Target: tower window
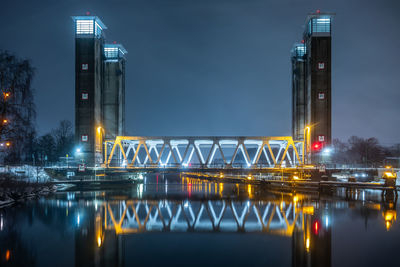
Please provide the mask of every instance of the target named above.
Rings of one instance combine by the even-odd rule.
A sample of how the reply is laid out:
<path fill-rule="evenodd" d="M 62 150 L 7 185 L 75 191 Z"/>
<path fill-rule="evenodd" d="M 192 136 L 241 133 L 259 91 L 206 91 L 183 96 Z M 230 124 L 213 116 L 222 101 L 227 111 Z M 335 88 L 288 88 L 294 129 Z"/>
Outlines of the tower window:
<path fill-rule="evenodd" d="M 325 65 L 324 62 L 319 62 L 318 65 L 318 69 L 320 70 L 324 70 L 325 69 Z"/>
<path fill-rule="evenodd" d="M 88 65 L 89 64 L 86 63 L 82 64 L 82 70 L 88 70 Z"/>
<path fill-rule="evenodd" d="M 329 17 L 320 17 L 318 18 L 314 18 L 309 21 L 308 28 L 309 26 L 308 32 L 311 33 L 330 33 L 331 29 L 331 18 Z"/>
<path fill-rule="evenodd" d="M 81 138 L 82 143 L 83 142 L 87 142 L 88 140 L 88 135 L 82 135 Z"/>
<path fill-rule="evenodd" d="M 321 92 L 319 92 L 318 95 L 318 99 L 320 100 L 324 100 L 325 98 L 325 93 Z"/>
<path fill-rule="evenodd" d="M 88 100 L 88 93 L 87 92 L 83 92 L 82 94 L 81 92 L 81 99 L 84 100 Z"/>
<path fill-rule="evenodd" d="M 319 135 L 318 138 L 319 143 L 320 142 L 324 142 L 325 140 L 325 136 L 323 135 Z"/>
<path fill-rule="evenodd" d="M 76 20 L 76 33 L 79 34 L 93 34 L 94 29 L 92 28 L 94 27 L 93 23 L 93 19 L 88 19 L 90 20 Z"/>

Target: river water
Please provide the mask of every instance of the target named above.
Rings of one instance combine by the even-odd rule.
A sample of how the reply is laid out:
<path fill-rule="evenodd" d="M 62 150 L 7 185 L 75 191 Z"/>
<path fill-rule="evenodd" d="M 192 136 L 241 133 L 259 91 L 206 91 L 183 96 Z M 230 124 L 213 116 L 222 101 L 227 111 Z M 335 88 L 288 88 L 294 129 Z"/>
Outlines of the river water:
<path fill-rule="evenodd" d="M 343 189 L 331 193 L 305 192 L 289 192 L 247 184 L 223 183 L 210 182 L 178 175 L 155 174 L 144 177 L 143 183 L 115 188 L 92 190 L 76 190 L 72 188 L 35 200 L 0 210 L 0 266 L 399 266 L 400 225 L 396 217 L 399 206 L 392 191 L 382 196 L 379 191 L 367 190 L 347 191 Z"/>

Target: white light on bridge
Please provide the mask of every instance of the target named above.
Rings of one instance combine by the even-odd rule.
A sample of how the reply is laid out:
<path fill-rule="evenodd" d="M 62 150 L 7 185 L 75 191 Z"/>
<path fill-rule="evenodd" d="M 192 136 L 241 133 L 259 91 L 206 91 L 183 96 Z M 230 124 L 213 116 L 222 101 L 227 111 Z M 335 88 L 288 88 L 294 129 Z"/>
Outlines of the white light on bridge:
<path fill-rule="evenodd" d="M 325 148 L 324 150 L 323 148 L 323 152 L 322 150 L 323 155 L 328 156 L 330 156 L 332 152 L 332 149 L 330 148 Z"/>

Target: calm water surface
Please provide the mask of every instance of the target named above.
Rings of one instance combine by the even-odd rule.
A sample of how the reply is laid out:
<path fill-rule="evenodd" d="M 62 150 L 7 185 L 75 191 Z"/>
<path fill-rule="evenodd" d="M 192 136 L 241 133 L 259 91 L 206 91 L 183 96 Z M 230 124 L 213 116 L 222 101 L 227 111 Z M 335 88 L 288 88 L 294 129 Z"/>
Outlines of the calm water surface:
<path fill-rule="evenodd" d="M 68 190 L 20 205 L 0 210 L 0 266 L 297 266 L 400 266 L 398 254 L 400 242 L 400 227 L 396 217 L 399 208 L 394 193 L 383 196 L 378 191 L 362 190 L 351 192 L 340 190 L 331 194 L 280 192 L 257 186 L 245 184 L 221 183 L 208 182 L 175 175 L 152 175 L 144 178 L 144 183 L 116 189 L 89 191 Z"/>

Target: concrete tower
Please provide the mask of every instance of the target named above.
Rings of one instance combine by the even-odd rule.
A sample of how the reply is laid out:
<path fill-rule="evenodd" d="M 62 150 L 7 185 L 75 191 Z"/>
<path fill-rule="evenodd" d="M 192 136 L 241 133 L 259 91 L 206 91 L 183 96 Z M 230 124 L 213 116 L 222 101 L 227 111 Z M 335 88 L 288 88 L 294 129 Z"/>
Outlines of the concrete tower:
<path fill-rule="evenodd" d="M 106 139 L 115 139 L 116 136 L 120 136 L 125 134 L 125 64 L 126 61 L 125 56 L 127 52 L 121 44 L 106 44 L 104 47 L 104 54 L 105 58 L 104 65 L 104 72 L 103 103 L 103 122 Z"/>
<path fill-rule="evenodd" d="M 73 16 L 75 27 L 75 142 L 79 148 L 81 156 L 87 164 L 94 165 L 102 159 L 101 154 L 102 142 L 99 136 L 97 128 L 102 125 L 102 94 L 104 50 L 104 37 L 103 30 L 107 28 L 97 16 Z"/>
<path fill-rule="evenodd" d="M 296 44 L 292 51 L 293 103 L 293 112 L 292 123 L 293 135 L 295 139 L 304 139 L 303 133 L 305 125 L 311 126 L 311 155 L 307 155 L 313 162 L 317 162 L 321 161 L 320 154 L 323 148 L 330 145 L 332 137 L 331 132 L 331 23 L 333 14 L 316 12 L 308 15 L 302 44 Z"/>
<path fill-rule="evenodd" d="M 306 78 L 306 47 L 304 43 L 295 44 L 291 52 L 292 70 L 292 135 L 295 140 L 301 140 L 305 137 L 303 135 L 306 124 L 307 104 L 307 98 L 306 89 L 307 85 Z"/>

